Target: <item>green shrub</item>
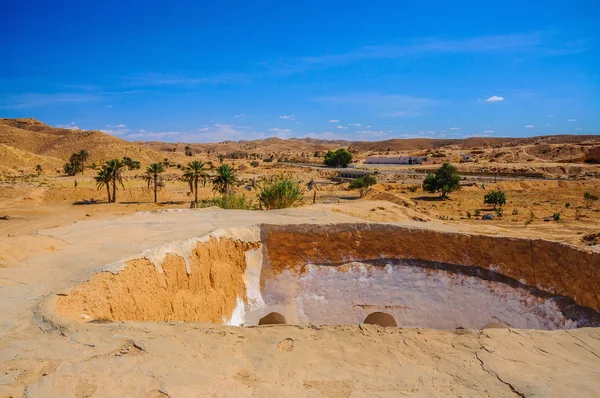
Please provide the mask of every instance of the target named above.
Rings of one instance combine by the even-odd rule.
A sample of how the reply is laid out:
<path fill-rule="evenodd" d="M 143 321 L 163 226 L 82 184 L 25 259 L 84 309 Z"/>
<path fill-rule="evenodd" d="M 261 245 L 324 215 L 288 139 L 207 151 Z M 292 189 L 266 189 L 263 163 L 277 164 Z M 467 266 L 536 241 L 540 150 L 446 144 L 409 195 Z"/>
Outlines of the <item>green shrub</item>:
<path fill-rule="evenodd" d="M 206 207 L 216 206 L 223 209 L 244 210 L 250 210 L 256 208 L 253 202 L 241 194 L 231 194 L 227 195 L 219 196 L 213 199 L 201 201 L 199 207 L 205 208 Z"/>
<path fill-rule="evenodd" d="M 565 208 L 570 208 L 571 205 L 570 202 L 566 202 L 565 204 Z"/>
<path fill-rule="evenodd" d="M 468 210 L 466 214 L 468 219 L 471 219 L 472 215 L 470 211 L 469 212 Z"/>
<path fill-rule="evenodd" d="M 417 184 L 413 185 L 412 185 L 408 187 L 408 190 L 413 193 L 417 192 L 417 191 L 419 187 L 419 185 L 415 185 Z"/>
<path fill-rule="evenodd" d="M 506 197 L 503 191 L 501 190 L 490 190 L 484 197 L 484 204 L 490 204 L 494 205 L 494 209 L 497 206 L 501 206 L 500 207 L 505 204 L 506 204 Z"/>
<path fill-rule="evenodd" d="M 476 217 L 479 217 L 481 213 L 482 212 L 478 209 L 476 209 L 474 214 L 475 214 Z"/>
<path fill-rule="evenodd" d="M 585 207 L 588 208 L 590 208 L 593 202 L 597 201 L 599 199 L 598 196 L 597 196 L 593 194 L 589 191 L 586 191 L 584 194 Z"/>
<path fill-rule="evenodd" d="M 301 187 L 299 182 L 291 178 L 291 176 L 286 176 L 282 175 L 264 183 L 258 195 L 259 202 L 268 210 L 286 208 L 294 206 L 300 203 L 303 199 L 304 191 Z"/>
<path fill-rule="evenodd" d="M 259 166 L 259 162 L 257 161 L 251 161 L 250 164 L 252 167 L 257 167 Z"/>
<path fill-rule="evenodd" d="M 556 222 L 560 221 L 561 213 L 559 212 L 554 212 L 552 216 L 553 220 Z"/>
<path fill-rule="evenodd" d="M 501 207 L 499 207 L 495 209 L 496 214 L 498 217 L 502 217 L 503 215 L 503 208 Z"/>
<path fill-rule="evenodd" d="M 371 188 L 371 187 L 377 183 L 376 178 L 370 175 L 366 175 L 359 178 L 354 179 L 350 184 L 349 189 L 359 189 L 360 195 L 361 198 L 365 196 Z"/>

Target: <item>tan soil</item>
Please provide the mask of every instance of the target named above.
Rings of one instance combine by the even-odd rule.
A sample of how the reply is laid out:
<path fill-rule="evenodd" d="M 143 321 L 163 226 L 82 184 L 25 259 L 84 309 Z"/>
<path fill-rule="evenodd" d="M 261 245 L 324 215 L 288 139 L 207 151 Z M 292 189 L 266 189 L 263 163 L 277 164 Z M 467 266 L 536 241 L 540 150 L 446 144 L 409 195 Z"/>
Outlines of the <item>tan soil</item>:
<path fill-rule="evenodd" d="M 187 275 L 184 259 L 176 255 L 168 254 L 162 264 L 163 273 L 158 272 L 154 265 L 144 259 L 133 260 L 127 263 L 126 268 L 116 274 L 109 272 L 102 272 L 95 275 L 87 282 L 76 287 L 67 295 L 59 298 L 56 309 L 59 314 L 73 320 L 82 321 L 97 320 L 176 321 L 221 323 L 224 318 L 230 318 L 236 305 L 237 297 L 245 301 L 246 294 L 243 276 L 245 269 L 245 251 L 258 247 L 258 244 L 246 243 L 229 239 L 219 239 L 211 238 L 209 242 L 198 243 L 190 260 L 191 274 Z"/>

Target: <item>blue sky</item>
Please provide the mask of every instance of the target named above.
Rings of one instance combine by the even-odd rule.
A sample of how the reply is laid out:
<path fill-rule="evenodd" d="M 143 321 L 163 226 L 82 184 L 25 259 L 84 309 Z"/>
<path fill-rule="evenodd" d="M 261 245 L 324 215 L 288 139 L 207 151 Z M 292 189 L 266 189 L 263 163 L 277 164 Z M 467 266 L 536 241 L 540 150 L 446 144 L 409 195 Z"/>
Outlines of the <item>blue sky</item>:
<path fill-rule="evenodd" d="M 34 117 L 54 126 L 101 130 L 126 139 L 199 142 L 277 137 L 311 137 L 329 139 L 375 140 L 412 137 L 525 136 L 549 134 L 600 134 L 600 1 L 585 1 L 377 1 L 233 1 L 159 2 L 22 0 L 5 3 L 0 18 L 0 117 Z"/>

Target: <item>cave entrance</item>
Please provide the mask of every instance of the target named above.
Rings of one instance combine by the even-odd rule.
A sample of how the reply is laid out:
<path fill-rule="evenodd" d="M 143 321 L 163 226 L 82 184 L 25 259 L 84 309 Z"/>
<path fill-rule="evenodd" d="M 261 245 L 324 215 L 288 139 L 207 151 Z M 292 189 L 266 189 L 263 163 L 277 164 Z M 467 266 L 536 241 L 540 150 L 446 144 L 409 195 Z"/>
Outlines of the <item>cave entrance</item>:
<path fill-rule="evenodd" d="M 390 326 L 397 327 L 397 324 L 394 317 L 389 314 L 381 312 L 375 312 L 368 315 L 365 319 L 363 323 L 366 324 L 371 324 L 386 327 Z"/>
<path fill-rule="evenodd" d="M 267 325 L 282 324 L 286 324 L 286 320 L 284 316 L 281 314 L 276 312 L 272 312 L 260 319 L 258 325 Z"/>

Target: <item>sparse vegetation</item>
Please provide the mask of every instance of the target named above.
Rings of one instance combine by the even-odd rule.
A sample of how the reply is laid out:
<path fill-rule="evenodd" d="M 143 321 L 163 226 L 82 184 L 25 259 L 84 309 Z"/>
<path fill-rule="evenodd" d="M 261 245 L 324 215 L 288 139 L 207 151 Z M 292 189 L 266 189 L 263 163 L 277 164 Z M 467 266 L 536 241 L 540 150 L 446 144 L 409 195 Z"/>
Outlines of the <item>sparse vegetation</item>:
<path fill-rule="evenodd" d="M 419 185 L 415 184 L 410 186 L 409 185 L 408 190 L 412 193 L 418 192 L 417 191 L 419 187 Z"/>
<path fill-rule="evenodd" d="M 561 213 L 559 212 L 554 212 L 552 216 L 553 221 L 557 222 L 560 221 L 561 215 Z"/>
<path fill-rule="evenodd" d="M 498 217 L 502 217 L 503 215 L 503 208 L 501 207 L 497 207 L 496 209 L 495 207 L 495 212 L 497 216 Z"/>
<path fill-rule="evenodd" d="M 506 196 L 504 192 L 502 190 L 498 189 L 499 190 L 492 190 L 487 193 L 484 197 L 484 204 L 493 204 L 495 210 L 497 206 L 502 206 L 507 203 L 506 202 Z"/>
<path fill-rule="evenodd" d="M 376 184 L 377 182 L 376 178 L 371 175 L 366 175 L 359 178 L 354 179 L 349 186 L 350 189 L 359 189 L 359 193 L 361 198 L 362 198 L 370 191 L 372 186 Z"/>
<path fill-rule="evenodd" d="M 525 226 L 527 226 L 531 224 L 534 220 L 535 219 L 535 215 L 533 211 L 531 211 L 529 216 L 527 220 L 524 223 Z"/>
<path fill-rule="evenodd" d="M 124 188 L 123 178 L 122 174 L 125 168 L 125 166 L 123 162 L 117 159 L 113 159 L 106 162 L 98 172 L 95 178 L 98 190 L 104 187 L 107 189 L 108 201 L 110 203 L 116 203 L 116 195 L 119 185 Z"/>
<path fill-rule="evenodd" d="M 218 192 L 222 195 L 228 195 L 232 193 L 233 186 L 238 181 L 232 166 L 225 164 L 223 164 L 216 169 L 216 174 L 213 178 L 212 182 L 213 184 L 213 191 Z"/>
<path fill-rule="evenodd" d="M 37 164 L 35 168 L 37 174 L 40 175 L 42 174 L 43 170 L 42 166 L 39 164 Z"/>
<path fill-rule="evenodd" d="M 340 148 L 334 152 L 330 150 L 326 154 L 324 158 L 324 164 L 330 167 L 345 167 L 352 162 L 352 155 L 349 151 L 344 148 Z"/>
<path fill-rule="evenodd" d="M 198 205 L 198 184 L 201 179 L 204 187 L 206 184 L 206 182 L 209 176 L 204 170 L 205 163 L 198 161 L 191 161 L 183 170 L 183 175 L 182 177 L 184 181 L 188 182 L 190 190 L 194 195 L 194 200 L 191 205 L 191 208 L 196 208 Z"/>
<path fill-rule="evenodd" d="M 571 207 L 571 203 L 570 202 L 566 202 L 565 204 L 565 208 L 570 208 Z"/>
<path fill-rule="evenodd" d="M 423 190 L 427 192 L 434 193 L 440 192 L 442 200 L 446 199 L 450 193 L 460 189 L 460 177 L 456 168 L 456 167 L 449 163 L 445 163 L 433 173 L 428 174 L 423 183 Z"/>
<path fill-rule="evenodd" d="M 468 210 L 466 214 L 468 219 L 471 219 L 472 217 L 472 215 L 470 211 L 469 212 Z"/>
<path fill-rule="evenodd" d="M 159 185 L 162 181 L 159 181 L 159 175 L 165 172 L 165 166 L 161 163 L 152 163 L 146 170 L 146 174 L 150 177 L 153 185 L 154 193 L 154 203 L 157 203 L 157 193 Z"/>
<path fill-rule="evenodd" d="M 280 175 L 263 184 L 258 195 L 259 203 L 267 210 L 287 208 L 294 206 L 301 202 L 303 198 L 304 191 L 301 187 L 299 182 L 288 175 Z"/>
<path fill-rule="evenodd" d="M 589 191 L 589 190 L 585 192 L 583 196 L 584 198 L 585 206 L 587 209 L 591 208 L 593 203 L 597 201 L 599 199 L 598 196 L 593 194 Z"/>
<path fill-rule="evenodd" d="M 141 164 L 139 161 L 135 161 L 128 157 L 123 157 L 123 164 L 130 170 L 138 170 L 141 168 Z"/>
<path fill-rule="evenodd" d="M 250 210 L 255 208 L 254 203 L 242 194 L 229 194 L 216 197 L 212 199 L 203 201 L 200 203 L 200 207 L 205 207 L 216 206 L 224 209 L 237 210 Z"/>

